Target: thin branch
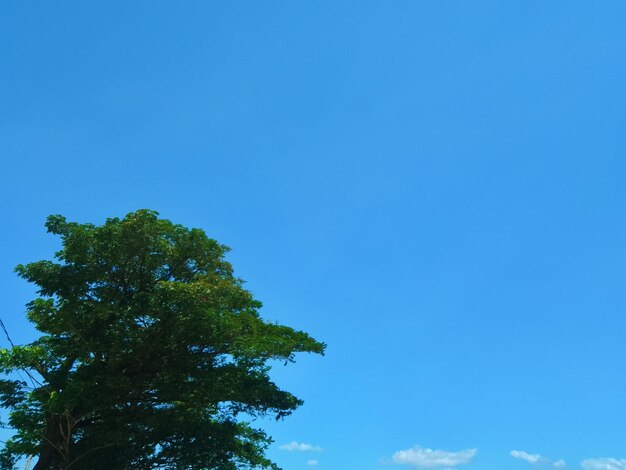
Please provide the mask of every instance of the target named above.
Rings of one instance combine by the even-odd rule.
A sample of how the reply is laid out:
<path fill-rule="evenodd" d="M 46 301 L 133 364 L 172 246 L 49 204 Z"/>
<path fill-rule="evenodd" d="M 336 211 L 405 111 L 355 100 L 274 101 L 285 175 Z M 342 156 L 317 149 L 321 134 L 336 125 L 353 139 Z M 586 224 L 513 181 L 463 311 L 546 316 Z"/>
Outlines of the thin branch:
<path fill-rule="evenodd" d="M 108 445 L 100 446 L 96 447 L 89 450 L 80 455 L 68 464 L 65 468 L 66 469 L 70 468 L 73 465 L 80 459 L 84 457 L 88 454 L 97 450 L 113 446 L 113 444 L 106 444 Z"/>

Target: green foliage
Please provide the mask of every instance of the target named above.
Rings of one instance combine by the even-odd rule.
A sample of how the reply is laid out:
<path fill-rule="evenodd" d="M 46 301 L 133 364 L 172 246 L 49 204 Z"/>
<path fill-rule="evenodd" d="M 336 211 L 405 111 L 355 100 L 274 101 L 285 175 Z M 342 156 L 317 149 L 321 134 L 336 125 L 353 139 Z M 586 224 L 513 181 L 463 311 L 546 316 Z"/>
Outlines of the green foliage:
<path fill-rule="evenodd" d="M 254 429 L 246 420 L 269 415 L 280 418 L 291 413 L 303 402 L 273 383 L 268 374 L 270 360 L 293 361 L 295 352 L 323 353 L 324 345 L 303 332 L 261 320 L 258 311 L 261 305 L 242 285 L 224 256 L 229 249 L 206 236 L 201 229 L 189 229 L 159 218 L 156 212 L 141 210 L 120 218 L 109 219 L 101 226 L 68 222 L 61 216 L 49 216 L 46 226 L 48 231 L 61 237 L 63 249 L 55 254 L 55 261 L 40 261 L 16 267 L 17 274 L 38 286 L 40 297 L 28 304 L 27 316 L 43 335 L 31 344 L 0 350 L 0 371 L 11 377 L 0 381 L 0 405 L 10 409 L 9 423 L 17 432 L 0 453 L 0 468 L 13 468 L 19 456 L 32 455 L 39 457 L 35 469 L 152 469 L 156 468 L 203 469 L 278 468 L 264 456 L 271 439 L 262 430 Z"/>

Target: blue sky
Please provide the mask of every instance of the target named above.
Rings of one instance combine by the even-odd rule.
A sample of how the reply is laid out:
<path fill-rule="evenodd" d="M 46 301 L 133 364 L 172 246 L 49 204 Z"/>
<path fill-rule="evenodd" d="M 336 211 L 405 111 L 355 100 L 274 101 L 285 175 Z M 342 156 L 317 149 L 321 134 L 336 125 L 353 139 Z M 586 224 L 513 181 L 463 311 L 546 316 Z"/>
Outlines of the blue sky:
<path fill-rule="evenodd" d="M 326 357 L 301 357 L 295 365 L 275 368 L 275 380 L 304 399 L 306 405 L 281 423 L 261 423 L 277 440 L 269 455 L 286 469 L 465 468 L 469 470 L 559 468 L 626 470 L 626 341 L 626 130 L 626 2 L 619 0 L 489 1 L 485 0 L 252 2 L 75 1 L 39 2 L 10 0 L 0 4 L 0 199 L 2 207 L 0 270 L 2 317 L 17 342 L 35 338 L 22 313 L 34 290 L 11 273 L 15 264 L 49 257 L 58 244 L 42 228 L 46 216 L 58 212 L 76 221 L 97 223 L 139 208 L 152 208 L 176 222 L 205 229 L 209 235 L 234 248 L 229 258 L 252 292 L 264 302 L 263 316 L 307 331 L 329 344 Z"/>

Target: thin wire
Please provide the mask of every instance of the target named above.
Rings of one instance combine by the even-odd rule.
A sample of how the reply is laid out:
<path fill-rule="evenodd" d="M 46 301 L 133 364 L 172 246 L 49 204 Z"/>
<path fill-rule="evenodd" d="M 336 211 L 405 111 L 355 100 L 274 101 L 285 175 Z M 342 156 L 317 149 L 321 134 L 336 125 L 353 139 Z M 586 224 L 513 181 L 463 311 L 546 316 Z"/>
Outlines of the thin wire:
<path fill-rule="evenodd" d="M 15 345 L 11 339 L 6 327 L 4 323 L 0 317 L 0 325 L 5 334 L 6 337 L 12 347 L 15 347 Z"/>
<path fill-rule="evenodd" d="M 22 367 L 22 369 L 26 374 L 29 378 L 34 388 L 36 388 L 38 383 L 39 386 L 43 385 L 39 381 L 35 379 L 28 369 Z M 12 347 L 16 347 L 15 346 L 2 319 L 0 317 L 0 326 L 4 332 L 5 336 Z M 24 377 L 20 374 L 19 369 L 15 369 L 18 375 L 25 383 Z"/>

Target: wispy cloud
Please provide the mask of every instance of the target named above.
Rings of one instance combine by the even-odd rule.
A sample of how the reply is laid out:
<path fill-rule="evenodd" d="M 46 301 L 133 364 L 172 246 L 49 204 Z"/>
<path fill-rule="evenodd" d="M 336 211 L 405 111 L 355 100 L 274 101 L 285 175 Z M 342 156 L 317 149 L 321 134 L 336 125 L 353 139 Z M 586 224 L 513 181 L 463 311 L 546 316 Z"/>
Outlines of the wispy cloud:
<path fill-rule="evenodd" d="M 626 459 L 604 458 L 595 458 L 591 459 L 586 459 L 581 462 L 581 467 L 585 470 L 626 470 Z"/>
<path fill-rule="evenodd" d="M 306 464 L 310 466 L 316 466 L 320 463 L 318 461 L 314 459 L 311 459 L 307 461 Z"/>
<path fill-rule="evenodd" d="M 393 463 L 410 465 L 419 468 L 443 468 L 450 469 L 468 463 L 477 454 L 477 449 L 468 449 L 456 452 L 452 452 L 441 450 L 435 450 L 416 446 L 406 450 L 401 450 L 393 454 L 392 459 Z"/>
<path fill-rule="evenodd" d="M 306 443 L 300 443 L 296 441 L 291 441 L 290 443 L 279 446 L 279 449 L 289 451 L 299 451 L 301 452 L 320 451 L 324 450 L 321 447 Z"/>
<path fill-rule="evenodd" d="M 512 450 L 510 453 L 511 457 L 525 461 L 532 464 L 535 464 L 542 460 L 542 459 L 541 455 L 537 454 L 530 454 L 524 451 Z"/>
<path fill-rule="evenodd" d="M 511 457 L 528 462 L 532 465 L 539 466 L 543 468 L 551 465 L 553 469 L 561 470 L 566 468 L 566 462 L 561 459 L 553 462 L 549 459 L 538 454 L 531 454 L 525 451 L 513 450 L 510 453 Z"/>

